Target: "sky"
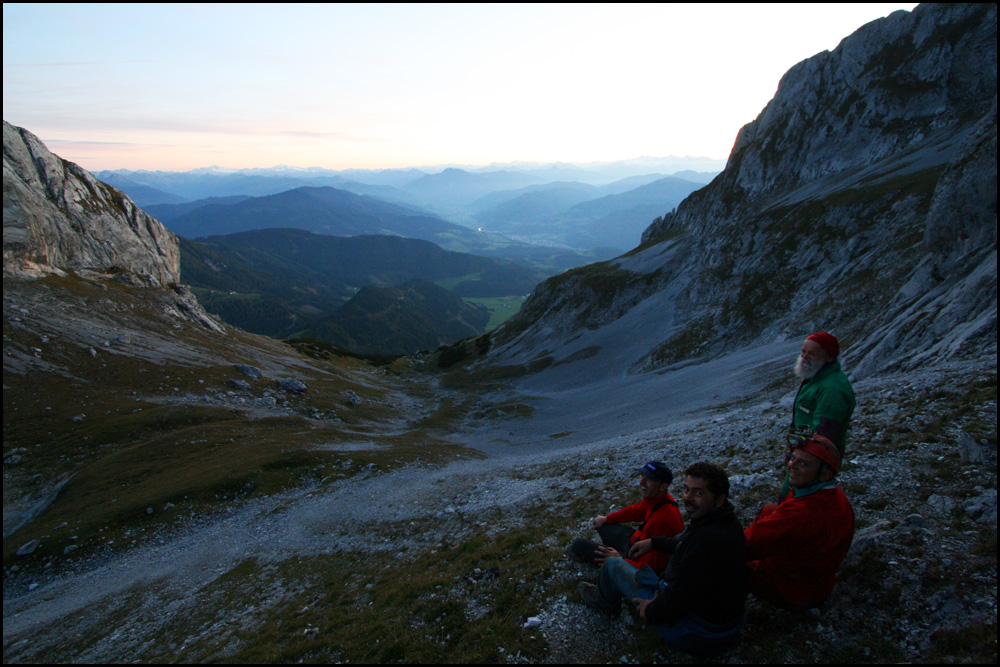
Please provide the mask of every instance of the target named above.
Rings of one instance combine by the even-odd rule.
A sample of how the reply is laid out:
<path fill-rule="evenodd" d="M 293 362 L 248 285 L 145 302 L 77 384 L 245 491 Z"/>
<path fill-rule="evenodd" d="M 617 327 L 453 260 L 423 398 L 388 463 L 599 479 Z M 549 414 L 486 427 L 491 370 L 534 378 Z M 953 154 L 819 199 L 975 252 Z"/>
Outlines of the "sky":
<path fill-rule="evenodd" d="M 864 4 L 650 4 L 459 5 L 249 4 L 3 4 L 3 118 L 38 135 L 52 151 L 93 171 L 116 168 L 177 171 L 213 166 L 235 169 L 277 166 L 374 169 L 451 164 L 482 165 L 521 161 L 586 163 L 650 156 L 690 156 L 726 159 L 740 127 L 753 120 L 772 97 L 783 74 L 802 59 L 836 47 L 840 40 L 867 22 L 916 5 Z"/>

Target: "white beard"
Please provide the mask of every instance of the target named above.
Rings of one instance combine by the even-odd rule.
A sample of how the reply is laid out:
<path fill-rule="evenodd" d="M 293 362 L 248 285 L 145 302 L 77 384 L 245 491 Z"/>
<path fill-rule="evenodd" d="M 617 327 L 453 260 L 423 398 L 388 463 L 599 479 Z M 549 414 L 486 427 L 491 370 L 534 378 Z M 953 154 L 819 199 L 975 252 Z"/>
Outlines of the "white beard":
<path fill-rule="evenodd" d="M 799 356 L 796 361 L 794 368 L 795 375 L 804 381 L 812 378 L 821 370 L 824 365 L 822 360 L 811 361 Z"/>

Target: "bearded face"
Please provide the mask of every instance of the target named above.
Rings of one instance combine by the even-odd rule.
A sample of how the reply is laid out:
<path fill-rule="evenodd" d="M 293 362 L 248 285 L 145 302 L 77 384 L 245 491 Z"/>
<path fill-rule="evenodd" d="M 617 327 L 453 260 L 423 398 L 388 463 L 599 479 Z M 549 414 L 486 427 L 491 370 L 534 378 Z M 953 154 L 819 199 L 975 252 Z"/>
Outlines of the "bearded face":
<path fill-rule="evenodd" d="M 794 370 L 795 374 L 804 381 L 810 379 L 818 373 L 831 359 L 822 347 L 816 342 L 810 339 L 806 339 L 803 344 L 801 352 L 796 362 Z"/>
<path fill-rule="evenodd" d="M 797 377 L 803 380 L 809 380 L 820 371 L 824 365 L 824 359 L 807 359 L 800 355 L 796 360 L 794 371 Z"/>

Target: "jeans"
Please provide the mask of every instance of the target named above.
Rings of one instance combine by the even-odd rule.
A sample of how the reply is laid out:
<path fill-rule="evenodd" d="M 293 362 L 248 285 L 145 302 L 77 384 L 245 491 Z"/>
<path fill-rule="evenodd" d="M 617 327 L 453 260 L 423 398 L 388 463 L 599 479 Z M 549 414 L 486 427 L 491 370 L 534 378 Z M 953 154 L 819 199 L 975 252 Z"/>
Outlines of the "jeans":
<path fill-rule="evenodd" d="M 598 575 L 598 593 L 602 606 L 614 610 L 619 608 L 623 598 L 630 603 L 635 598 L 651 600 L 668 585 L 661 581 L 649 566 L 638 569 L 620 557 L 606 560 Z M 743 619 L 727 624 L 721 625 L 708 622 L 694 614 L 689 613 L 672 624 L 653 624 L 654 628 L 670 643 L 681 650 L 696 655 L 710 655 L 722 652 L 736 643 Z"/>

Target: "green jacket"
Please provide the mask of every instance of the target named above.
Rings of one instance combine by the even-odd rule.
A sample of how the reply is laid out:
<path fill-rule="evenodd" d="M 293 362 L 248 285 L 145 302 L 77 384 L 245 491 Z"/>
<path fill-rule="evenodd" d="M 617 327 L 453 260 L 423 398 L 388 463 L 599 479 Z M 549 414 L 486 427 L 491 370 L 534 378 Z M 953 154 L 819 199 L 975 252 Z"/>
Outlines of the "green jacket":
<path fill-rule="evenodd" d="M 794 403 L 792 426 L 794 431 L 806 426 L 810 432 L 826 436 L 835 443 L 843 456 L 846 446 L 848 428 L 856 403 L 854 391 L 846 375 L 841 369 L 839 359 L 828 364 L 816 375 L 802 383 Z"/>

